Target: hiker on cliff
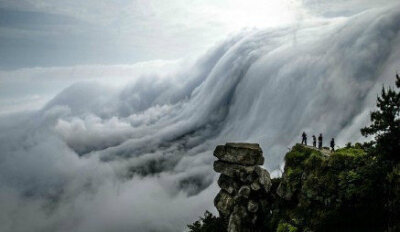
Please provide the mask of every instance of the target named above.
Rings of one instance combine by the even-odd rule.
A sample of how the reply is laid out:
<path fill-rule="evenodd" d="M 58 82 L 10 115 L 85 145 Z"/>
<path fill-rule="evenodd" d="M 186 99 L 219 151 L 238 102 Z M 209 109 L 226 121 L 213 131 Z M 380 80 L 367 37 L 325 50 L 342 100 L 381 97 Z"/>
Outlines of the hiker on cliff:
<path fill-rule="evenodd" d="M 301 144 L 303 144 L 307 145 L 307 136 L 305 132 L 303 132 L 302 135 L 302 140 Z"/>
<path fill-rule="evenodd" d="M 322 133 L 321 133 L 318 138 L 318 148 L 321 149 L 322 149 L 323 138 Z"/>
<path fill-rule="evenodd" d="M 334 146 L 335 148 L 335 142 L 333 137 L 330 142 L 331 151 L 335 151 Z"/>
<path fill-rule="evenodd" d="M 313 140 L 313 147 L 316 147 L 316 136 L 314 135 L 312 136 Z"/>

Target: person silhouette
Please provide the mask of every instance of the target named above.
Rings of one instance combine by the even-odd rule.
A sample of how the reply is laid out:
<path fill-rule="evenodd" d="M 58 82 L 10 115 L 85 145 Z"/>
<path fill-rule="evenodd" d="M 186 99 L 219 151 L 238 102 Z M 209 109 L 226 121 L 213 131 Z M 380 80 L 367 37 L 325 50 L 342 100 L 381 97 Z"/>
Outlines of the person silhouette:
<path fill-rule="evenodd" d="M 335 151 L 334 146 L 335 148 L 335 142 L 333 137 L 330 142 L 331 151 Z"/>
<path fill-rule="evenodd" d="M 314 135 L 312 136 L 313 140 L 313 147 L 316 147 L 316 136 Z"/>
<path fill-rule="evenodd" d="M 323 139 L 322 133 L 321 133 L 318 138 L 318 148 L 321 149 L 322 149 Z"/>
<path fill-rule="evenodd" d="M 307 135 L 303 130 L 302 136 L 302 140 L 301 144 L 303 144 L 307 145 Z"/>

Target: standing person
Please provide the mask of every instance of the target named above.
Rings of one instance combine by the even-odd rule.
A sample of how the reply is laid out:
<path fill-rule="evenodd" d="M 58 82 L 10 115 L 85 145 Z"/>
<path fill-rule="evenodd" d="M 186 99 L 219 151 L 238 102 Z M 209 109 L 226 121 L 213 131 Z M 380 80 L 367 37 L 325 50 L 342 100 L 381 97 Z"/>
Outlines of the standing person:
<path fill-rule="evenodd" d="M 312 136 L 313 140 L 313 147 L 316 147 L 316 136 L 314 135 Z"/>
<path fill-rule="evenodd" d="M 335 142 L 333 137 L 330 142 L 331 151 L 335 151 L 334 146 L 335 148 Z"/>
<path fill-rule="evenodd" d="M 302 140 L 301 144 L 303 144 L 307 145 L 307 136 L 305 132 L 303 130 L 302 136 Z"/>
<path fill-rule="evenodd" d="M 323 138 L 322 133 L 321 133 L 318 138 L 318 148 L 321 149 L 322 149 Z"/>

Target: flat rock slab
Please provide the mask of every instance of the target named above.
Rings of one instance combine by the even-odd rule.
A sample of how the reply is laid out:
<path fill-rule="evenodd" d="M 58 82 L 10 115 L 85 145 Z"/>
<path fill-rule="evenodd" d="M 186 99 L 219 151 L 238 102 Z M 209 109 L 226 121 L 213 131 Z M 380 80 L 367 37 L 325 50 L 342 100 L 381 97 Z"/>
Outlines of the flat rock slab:
<path fill-rule="evenodd" d="M 226 143 L 226 145 L 218 145 L 214 151 L 214 156 L 218 158 L 219 160 L 231 163 L 243 165 L 264 165 L 264 159 L 263 155 L 262 150 L 258 144 L 252 143 Z"/>
<path fill-rule="evenodd" d="M 235 178 L 239 178 L 241 174 L 244 175 L 244 174 L 249 175 L 253 174 L 255 170 L 255 166 L 247 166 L 236 164 L 229 163 L 222 161 L 215 161 L 214 164 L 214 170 L 217 172 L 230 177 Z"/>

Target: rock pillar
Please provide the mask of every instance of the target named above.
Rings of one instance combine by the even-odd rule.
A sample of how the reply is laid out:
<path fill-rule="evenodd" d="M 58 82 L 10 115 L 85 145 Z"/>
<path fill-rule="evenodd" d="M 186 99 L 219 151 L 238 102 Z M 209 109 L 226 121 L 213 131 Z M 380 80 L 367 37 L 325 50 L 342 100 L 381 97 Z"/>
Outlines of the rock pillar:
<path fill-rule="evenodd" d="M 214 170 L 221 174 L 217 183 L 221 189 L 214 201 L 214 203 L 219 212 L 220 216 L 224 218 L 228 221 L 228 232 L 244 232 L 253 231 L 256 226 L 262 219 L 263 214 L 262 209 L 266 202 L 266 196 L 272 186 L 269 172 L 259 166 L 264 164 L 264 159 L 262 151 L 258 144 L 242 143 L 229 143 L 222 145 L 217 146 L 213 155 L 219 159 L 214 162 Z"/>

